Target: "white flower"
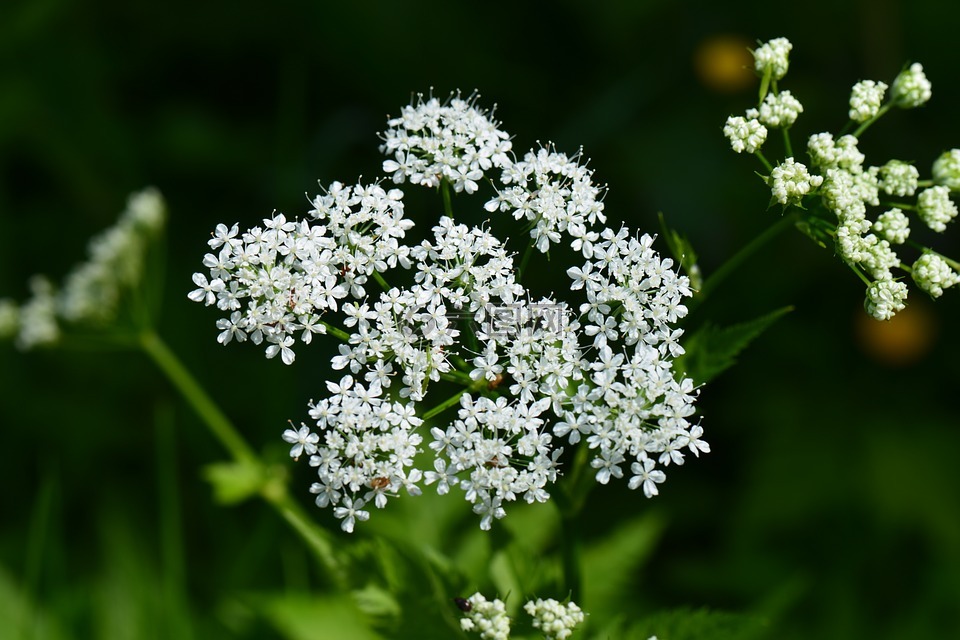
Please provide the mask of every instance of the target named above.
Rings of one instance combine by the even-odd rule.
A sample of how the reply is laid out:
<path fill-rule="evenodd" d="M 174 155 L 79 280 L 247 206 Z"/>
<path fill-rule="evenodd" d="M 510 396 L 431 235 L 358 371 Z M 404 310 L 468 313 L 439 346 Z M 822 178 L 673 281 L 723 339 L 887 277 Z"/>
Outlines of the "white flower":
<path fill-rule="evenodd" d="M 891 159 L 887 164 L 879 168 L 879 185 L 888 195 L 903 196 L 912 196 L 917 188 L 919 180 L 919 173 L 915 166 L 905 162 Z"/>
<path fill-rule="evenodd" d="M 857 83 L 853 86 L 849 102 L 850 106 L 849 115 L 850 119 L 856 122 L 865 122 L 876 116 L 882 104 L 885 93 L 888 87 L 885 83 L 866 80 Z"/>
<path fill-rule="evenodd" d="M 858 139 L 851 135 L 844 135 L 835 142 L 831 133 L 819 133 L 811 136 L 808 141 L 808 153 L 814 166 L 825 172 L 829 169 L 842 169 L 850 173 L 861 173 L 865 157 L 858 149 Z"/>
<path fill-rule="evenodd" d="M 960 282 L 960 277 L 940 255 L 926 251 L 914 264 L 912 268 L 912 277 L 919 287 L 935 298 L 940 297 L 944 290 Z"/>
<path fill-rule="evenodd" d="M 723 130 L 725 136 L 730 140 L 731 146 L 735 152 L 739 153 L 743 152 L 754 153 L 763 145 L 767 135 L 767 129 L 757 118 L 746 119 L 741 116 L 729 116 Z"/>
<path fill-rule="evenodd" d="M 755 61 L 755 69 L 758 75 L 762 76 L 769 72 L 773 80 L 779 80 L 785 76 L 789 67 L 789 54 L 793 45 L 785 38 L 777 38 L 769 41 L 756 49 L 753 53 Z"/>
<path fill-rule="evenodd" d="M 777 94 L 768 93 L 764 101 L 759 108 L 759 121 L 768 127 L 775 128 L 789 128 L 796 120 L 799 114 L 803 112 L 803 108 L 800 102 L 788 91 L 783 91 Z"/>
<path fill-rule="evenodd" d="M 342 520 L 341 525 L 341 529 L 348 533 L 352 533 L 356 521 L 365 521 L 369 519 L 369 513 L 361 508 L 366 505 L 363 500 L 358 500 L 354 501 L 348 497 L 342 501 L 343 507 L 337 507 L 334 511 L 335 517 Z"/>
<path fill-rule="evenodd" d="M 935 183 L 948 187 L 952 191 L 960 191 L 960 149 L 952 149 L 940 155 L 933 165 L 932 170 L 933 178 Z"/>
<path fill-rule="evenodd" d="M 516 220 L 527 219 L 531 224 L 530 235 L 539 251 L 546 253 L 551 245 L 559 242 L 561 232 L 572 238 L 574 250 L 580 250 L 587 245 L 593 236 L 589 229 L 597 222 L 605 222 L 602 198 L 605 189 L 592 183 L 593 172 L 580 162 L 580 152 L 569 158 L 549 145 L 528 152 L 521 161 L 513 163 L 501 173 L 501 182 L 506 186 L 498 191 L 497 197 L 487 202 L 485 208 L 489 211 L 509 211 Z"/>
<path fill-rule="evenodd" d="M 0 333 L 16 332 L 16 345 L 22 349 L 52 344 L 59 340 L 62 329 L 69 325 L 84 325 L 95 329 L 109 326 L 118 316 L 125 296 L 132 290 L 141 286 L 141 279 L 150 243 L 162 229 L 166 216 L 163 199 L 155 189 L 146 189 L 129 196 L 125 210 L 115 224 L 92 238 L 88 244 L 88 258 L 70 271 L 59 288 L 43 276 L 35 276 L 30 283 L 32 297 L 19 307 L 7 307 L 7 330 Z M 18 308 L 16 329 L 10 328 L 11 309 Z M 200 300 L 206 299 L 208 291 L 200 292 Z"/>
<path fill-rule="evenodd" d="M 662 483 L 666 478 L 664 472 L 659 470 L 655 470 L 655 461 L 649 458 L 645 457 L 640 461 L 632 463 L 631 470 L 634 475 L 628 482 L 628 486 L 631 490 L 642 486 L 645 495 L 649 498 L 658 495 L 657 483 Z M 695 447 L 691 450 L 698 451 Z"/>
<path fill-rule="evenodd" d="M 937 232 L 944 232 L 947 224 L 958 215 L 957 205 L 950 199 L 950 190 L 946 186 L 938 185 L 926 189 L 919 194 L 917 203 L 918 214 L 928 227 Z"/>
<path fill-rule="evenodd" d="M 452 94 L 443 105 L 433 96 L 425 101 L 422 95 L 418 96 L 418 104 L 403 107 L 400 117 L 388 120 L 388 129 L 382 136 L 381 151 L 391 157 L 383 163 L 383 171 L 391 174 L 394 182 L 401 183 L 408 179 L 417 184 L 430 187 L 438 186 L 441 180 L 447 180 L 457 192 L 473 193 L 478 187 L 477 182 L 483 178 L 485 171 L 493 167 L 503 168 L 509 165 L 510 139 L 507 133 L 499 129 L 499 123 L 490 117 L 491 113 L 476 108 L 475 103 L 479 96 L 475 93 L 465 100 L 458 94 Z"/>
<path fill-rule="evenodd" d="M 880 280 L 875 282 L 868 287 L 864 304 L 866 312 L 878 320 L 888 320 L 904 308 L 907 295 L 907 286 L 903 282 L 892 280 Z"/>
<path fill-rule="evenodd" d="M 309 455 L 314 455 L 317 451 L 317 444 L 319 441 L 319 435 L 311 432 L 310 428 L 302 424 L 299 430 L 288 429 L 283 434 L 283 440 L 294 445 L 291 449 L 289 454 L 295 461 L 305 452 Z"/>
<path fill-rule="evenodd" d="M 910 233 L 908 217 L 898 208 L 892 208 L 879 216 L 877 220 L 873 225 L 873 229 L 878 233 L 882 233 L 885 239 L 893 244 L 901 244 L 905 242 Z"/>
<path fill-rule="evenodd" d="M 468 632 L 477 632 L 483 640 L 508 640 L 510 632 L 510 619 L 506 612 L 505 603 L 497 598 L 489 602 L 481 593 L 477 592 L 465 600 L 465 604 L 461 608 L 465 615 L 461 620 L 461 628 Z"/>
<path fill-rule="evenodd" d="M 773 169 L 770 177 L 771 181 L 771 189 L 774 199 L 784 205 L 799 203 L 805 195 L 821 185 L 823 181 L 822 176 L 810 174 L 805 165 L 797 162 L 791 157 Z"/>
<path fill-rule="evenodd" d="M 52 283 L 45 276 L 32 276 L 29 282 L 31 297 L 19 307 L 19 331 L 14 342 L 18 348 L 25 351 L 38 346 L 48 346 L 58 342 L 61 336 L 61 329 L 58 323 L 56 305 L 56 292 Z"/>
<path fill-rule="evenodd" d="M 920 106 L 928 101 L 932 95 L 931 84 L 924 74 L 922 65 L 914 62 L 909 68 L 901 72 L 894 80 L 891 91 L 893 101 L 898 106 L 904 108 L 912 108 Z"/>
<path fill-rule="evenodd" d="M 565 605 L 552 598 L 545 600 L 539 598 L 535 601 L 531 600 L 524 605 L 524 609 L 533 619 L 533 627 L 540 630 L 546 640 L 564 640 L 570 636 L 575 628 L 585 619 L 584 613 L 577 604 L 571 601 Z"/>

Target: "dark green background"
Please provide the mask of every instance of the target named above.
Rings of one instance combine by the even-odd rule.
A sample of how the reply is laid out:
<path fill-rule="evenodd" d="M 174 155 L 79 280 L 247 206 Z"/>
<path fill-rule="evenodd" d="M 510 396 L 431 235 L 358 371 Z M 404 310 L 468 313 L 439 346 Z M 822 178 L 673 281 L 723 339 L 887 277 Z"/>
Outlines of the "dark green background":
<path fill-rule="evenodd" d="M 324 347 L 302 352 L 291 369 L 250 346 L 224 349 L 215 343 L 214 312 L 186 300 L 210 231 L 218 221 L 251 226 L 275 209 L 302 216 L 317 185 L 379 175 L 378 133 L 414 92 L 479 91 L 523 151 L 541 139 L 572 153 L 582 144 L 598 179 L 611 187 L 606 201 L 609 217 L 653 233 L 658 211 L 692 240 L 706 274 L 776 219 L 751 159 L 733 154 L 720 132 L 725 118 L 753 103 L 756 85 L 731 93 L 710 88 L 695 71 L 695 54 L 708 38 L 726 34 L 747 42 L 786 35 L 795 45 L 786 83 L 805 105 L 794 139 L 844 124 L 848 87 L 862 77 L 890 81 L 906 61 L 921 61 L 934 85 L 932 103 L 918 111 L 892 114 L 870 131 L 861 146 L 873 164 L 895 157 L 916 161 L 923 174 L 940 151 L 960 145 L 956 10 L 934 0 L 862 2 L 810 0 L 781 13 L 774 3 L 588 2 L 282 2 L 270 7 L 230 2 L 81 2 L 32 0 L 2 3 L 0 18 L 0 294 L 24 298 L 28 276 L 39 271 L 58 278 L 83 255 L 85 239 L 112 223 L 130 191 L 155 184 L 170 203 L 166 300 L 159 328 L 256 446 L 279 450 L 284 420 L 305 418 L 305 400 L 323 393 Z M 933 346 L 908 364 L 894 366 L 862 346 L 862 287 L 849 270 L 796 232 L 780 237 L 727 282 L 702 312 L 718 322 L 745 320 L 786 304 L 797 306 L 740 358 L 740 364 L 703 390 L 700 408 L 713 453 L 671 472 L 660 497 L 652 502 L 613 486 L 595 492 L 587 514 L 596 535 L 629 515 L 653 509 L 666 523 L 656 554 L 635 580 L 635 617 L 677 606 L 776 612 L 772 638 L 943 638 L 960 636 L 960 486 L 957 399 L 960 305 L 953 290 L 935 304 L 911 292 Z M 214 505 L 198 469 L 224 455 L 148 361 L 135 353 L 22 353 L 0 348 L 0 574 L 61 619 L 75 637 L 125 637 L 176 637 L 173 630 L 136 616 L 112 628 L 100 612 L 134 584 L 136 598 L 162 600 L 151 585 L 163 574 L 158 509 L 158 476 L 157 421 L 174 421 L 186 561 L 179 606 L 199 637 L 271 637 L 263 622 L 234 610 L 233 593 L 281 589 L 303 558 L 296 539 L 258 502 L 230 509 Z M 956 226 L 938 247 L 959 254 Z M 437 212 L 410 210 L 419 223 Z"/>

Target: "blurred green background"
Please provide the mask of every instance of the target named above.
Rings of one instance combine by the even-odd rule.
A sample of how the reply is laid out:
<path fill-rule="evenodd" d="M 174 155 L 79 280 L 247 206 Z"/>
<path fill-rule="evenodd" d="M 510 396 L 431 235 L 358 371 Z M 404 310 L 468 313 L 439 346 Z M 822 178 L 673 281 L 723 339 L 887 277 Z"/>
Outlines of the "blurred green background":
<path fill-rule="evenodd" d="M 844 124 L 848 87 L 861 78 L 890 81 L 906 61 L 921 61 L 934 87 L 932 103 L 920 110 L 890 114 L 860 144 L 870 163 L 915 159 L 923 174 L 940 151 L 960 146 L 957 8 L 934 0 L 809 0 L 783 13 L 767 3 L 599 2 L 283 2 L 275 3 L 28 0 L 0 4 L 0 295 L 24 299 L 28 276 L 41 271 L 58 279 L 84 255 L 85 239 L 113 223 L 130 191 L 155 184 L 170 203 L 165 304 L 159 328 L 253 443 L 282 455 L 285 420 L 305 418 L 305 401 L 324 392 L 325 347 L 300 351 L 295 368 L 264 359 L 260 348 L 216 345 L 215 313 L 185 299 L 210 231 L 219 221 L 249 227 L 275 209 L 301 216 L 320 183 L 380 175 L 377 131 L 417 92 L 480 91 L 480 106 L 494 105 L 518 152 L 548 139 L 570 154 L 582 145 L 598 180 L 611 186 L 606 202 L 609 217 L 653 233 L 658 210 L 691 239 L 706 274 L 776 219 L 751 159 L 732 154 L 721 132 L 724 119 L 755 101 L 756 81 L 740 82 L 738 54 L 757 39 L 787 36 L 794 45 L 787 87 L 805 104 L 793 140 Z M 586 519 L 597 538 L 620 521 L 647 511 L 662 524 L 654 552 L 629 586 L 637 617 L 679 606 L 766 612 L 775 638 L 960 638 L 960 424 L 957 401 L 960 305 L 953 290 L 935 305 L 912 290 L 912 307 L 897 323 L 872 325 L 861 312 L 862 287 L 849 270 L 796 232 L 783 235 L 732 277 L 701 312 L 720 324 L 745 320 L 790 303 L 796 306 L 701 395 L 700 410 L 713 453 L 671 472 L 660 497 L 650 502 L 620 486 L 594 491 Z M 148 361 L 135 353 L 18 353 L 8 345 L 0 351 L 0 637 L 15 625 L 1 619 L 31 601 L 39 638 L 276 637 L 276 628 L 246 604 L 242 594 L 294 592 L 313 583 L 300 542 L 259 502 L 228 509 L 214 504 L 199 469 L 225 455 Z M 960 255 L 956 226 L 938 248 Z M 437 211 L 410 209 L 419 224 Z"/>

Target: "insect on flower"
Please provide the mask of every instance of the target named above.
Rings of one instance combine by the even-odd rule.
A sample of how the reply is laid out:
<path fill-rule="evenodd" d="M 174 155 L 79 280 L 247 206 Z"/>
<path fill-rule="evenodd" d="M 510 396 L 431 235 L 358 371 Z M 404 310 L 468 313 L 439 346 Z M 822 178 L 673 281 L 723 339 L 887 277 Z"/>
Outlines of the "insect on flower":
<path fill-rule="evenodd" d="M 389 486 L 390 482 L 389 478 L 385 477 L 378 477 L 371 479 L 370 484 L 371 488 L 375 490 L 383 489 Z"/>
<path fill-rule="evenodd" d="M 452 599 L 456 605 L 461 611 L 466 612 L 470 612 L 472 609 L 472 605 L 470 601 L 466 599 L 460 597 L 456 597 Z"/>

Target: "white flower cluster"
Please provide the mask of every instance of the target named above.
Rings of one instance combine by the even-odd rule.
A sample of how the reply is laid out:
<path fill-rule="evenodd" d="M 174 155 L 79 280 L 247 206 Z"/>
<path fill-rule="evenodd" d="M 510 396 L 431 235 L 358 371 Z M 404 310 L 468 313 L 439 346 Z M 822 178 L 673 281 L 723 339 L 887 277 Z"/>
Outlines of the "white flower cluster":
<path fill-rule="evenodd" d="M 879 215 L 873 226 L 873 230 L 882 234 L 885 239 L 892 244 L 903 244 L 909 236 L 910 231 L 909 224 L 909 219 L 901 209 L 895 207 Z"/>
<path fill-rule="evenodd" d="M 914 264 L 912 268 L 912 277 L 918 286 L 934 298 L 940 297 L 943 293 L 943 289 L 948 288 L 960 282 L 960 275 L 954 271 L 943 257 L 931 252 L 925 252 Z"/>
<path fill-rule="evenodd" d="M 460 621 L 463 631 L 479 633 L 482 640 L 508 640 L 510 633 L 510 619 L 506 612 L 505 603 L 498 599 L 488 601 L 481 593 L 477 592 L 462 602 L 461 609 L 465 615 Z"/>
<path fill-rule="evenodd" d="M 902 197 L 907 196 L 913 196 L 918 186 L 919 180 L 919 172 L 915 166 L 906 162 L 895 160 L 891 160 L 879 169 L 879 185 L 886 194 Z"/>
<path fill-rule="evenodd" d="M 817 175 L 811 175 L 806 166 L 790 157 L 773 169 L 770 176 L 772 193 L 775 200 L 784 205 L 800 203 L 803 197 L 821 185 L 824 177 Z"/>
<path fill-rule="evenodd" d="M 284 363 L 291 364 L 295 358 L 293 347 L 296 332 L 304 344 L 310 344 L 313 334 L 327 332 L 321 317 L 326 311 L 337 311 L 339 301 L 349 296 L 364 298 L 367 279 L 376 272 L 397 265 L 410 266 L 410 248 L 399 243 L 413 223 L 403 217 L 402 191 L 395 189 L 388 192 L 376 184 L 346 187 L 336 181 L 326 192 L 313 200 L 312 225 L 307 221 L 289 221 L 282 213 L 263 221 L 263 227 L 255 227 L 239 235 L 237 226 L 218 225 L 208 245 L 218 253 L 205 255 L 203 263 L 209 270 L 209 278 L 202 273 L 194 273 L 193 280 L 197 288 L 187 296 L 193 301 L 215 306 L 230 315 L 217 321 L 220 344 L 249 339 L 255 344 L 266 343 L 267 357 L 280 355 Z"/>
<path fill-rule="evenodd" d="M 434 96 L 425 101 L 420 95 L 417 104 L 403 107 L 400 117 L 388 120 L 388 129 L 383 135 L 381 151 L 391 157 L 383 163 L 383 171 L 392 175 L 394 182 L 400 184 L 407 180 L 423 186 L 436 187 L 445 179 L 456 191 L 475 192 L 486 171 L 494 167 L 502 168 L 509 164 L 511 145 L 508 134 L 500 130 L 498 122 L 490 118 L 491 113 L 475 108 L 476 94 L 465 100 L 453 95 L 444 105 Z"/>
<path fill-rule="evenodd" d="M 539 598 L 535 601 L 529 601 L 524 605 L 524 609 L 533 619 L 533 627 L 540 630 L 546 640 L 564 640 L 570 636 L 575 628 L 584 621 L 585 615 L 578 605 L 572 601 L 565 605 L 552 598 L 545 600 Z"/>
<path fill-rule="evenodd" d="M 725 136 L 730 140 L 731 146 L 735 152 L 740 153 L 744 152 L 751 153 L 757 152 L 766 140 L 767 134 L 767 129 L 759 120 L 759 113 L 755 110 L 749 110 L 746 118 L 739 116 L 729 116 L 723 130 Z"/>
<path fill-rule="evenodd" d="M 821 219 L 822 242 L 833 241 L 838 255 L 865 279 L 870 278 L 865 303 L 866 310 L 879 319 L 888 319 L 903 307 L 907 293 L 906 285 L 895 278 L 892 269 L 903 268 L 900 258 L 890 245 L 905 244 L 910 234 L 909 220 L 903 210 L 913 211 L 931 230 L 942 232 L 959 211 L 950 197 L 951 190 L 960 190 L 960 149 L 943 153 L 933 165 L 933 181 L 921 181 L 918 169 L 910 163 L 893 159 L 882 166 L 865 166 L 866 157 L 859 149 L 857 136 L 891 106 L 910 108 L 924 104 L 931 96 L 931 86 L 918 63 L 898 74 L 891 86 L 890 102 L 882 103 L 888 87 L 884 83 L 867 80 L 856 83 L 851 90 L 849 116 L 852 121 L 862 125 L 853 133 L 836 138 L 828 131 L 811 135 L 806 143 L 812 170 L 790 157 L 773 167 L 760 155 L 771 174 L 765 178 L 774 200 L 784 205 L 817 210 L 819 204 L 810 196 L 818 196 L 830 219 Z M 757 151 L 762 140 L 751 145 L 747 139 L 761 127 L 790 126 L 801 109 L 789 91 L 779 91 L 774 83 L 757 109 L 748 109 L 746 118 L 730 116 L 724 131 L 736 151 Z M 768 73 L 776 81 L 786 74 L 789 43 L 781 38 L 763 45 L 754 52 L 757 73 Z M 939 263 L 928 253 L 922 257 L 913 273 L 918 285 L 935 296 L 953 281 L 949 265 Z M 881 195 L 900 198 L 917 196 L 916 205 L 900 202 L 883 202 L 886 210 L 872 222 L 868 217 L 869 207 L 881 206 Z M 758 118 L 750 129 L 751 118 Z"/>
<path fill-rule="evenodd" d="M 402 491 L 416 496 L 424 485 L 435 485 L 441 495 L 458 487 L 488 530 L 510 501 L 548 501 L 566 444 L 589 447 L 598 483 L 632 472 L 627 486 L 654 497 L 665 477 L 662 467 L 683 462 L 685 454 L 710 451 L 698 424 L 690 422 L 698 390 L 672 368 L 682 331 L 673 326 L 688 312 L 682 300 L 691 294 L 689 280 L 652 248 L 653 238 L 605 227 L 601 191 L 580 161 L 546 147 L 527 153 L 520 162 L 507 155 L 493 163 L 503 169 L 486 208 L 530 225 L 529 247 L 545 252 L 558 242 L 568 242 L 584 261 L 566 270 L 573 299 L 535 298 L 519 283 L 513 255 L 487 227 L 461 225 L 448 215 L 439 219 L 429 238 L 410 246 L 404 242 L 412 223 L 403 216 L 402 193 L 374 185 L 345 187 L 337 183 L 313 201 L 312 220 L 290 221 L 279 214 L 247 232 L 218 225 L 204 263 L 210 274 L 195 274 L 191 300 L 216 306 L 228 315 L 217 322 L 221 343 L 247 340 L 267 344 L 267 355 L 292 364 L 295 336 L 307 344 L 317 332 L 342 340 L 330 365 L 342 374 L 308 410 L 312 421 L 284 431 L 293 458 L 305 457 L 318 474 L 311 488 L 318 506 L 332 509 L 347 532 Z M 459 119 L 454 137 L 432 126 L 419 128 L 417 149 L 432 148 L 439 159 L 462 153 L 462 140 L 481 140 L 491 121 L 477 115 Z M 446 109 L 422 103 L 403 112 L 410 122 L 423 111 Z M 436 178 L 452 184 L 458 178 L 442 173 Z M 459 111 L 476 110 L 454 101 Z M 400 140 L 398 128 L 386 140 Z"/>
<path fill-rule="evenodd" d="M 871 80 L 865 80 L 857 83 L 853 86 L 849 102 L 850 107 L 849 116 L 852 121 L 863 123 L 878 115 L 885 93 L 888 87 L 885 83 Z"/>
<path fill-rule="evenodd" d="M 934 163 L 932 169 L 933 179 L 936 184 L 945 186 L 955 192 L 960 190 L 960 149 L 952 149 L 941 154 Z"/>
<path fill-rule="evenodd" d="M 756 71 L 761 77 L 769 72 L 773 80 L 779 80 L 785 76 L 789 67 L 789 54 L 792 49 L 792 44 L 787 38 L 776 38 L 765 43 L 753 51 Z"/>
<path fill-rule="evenodd" d="M 464 616 L 461 620 L 461 627 L 464 631 L 479 633 L 483 640 L 505 640 L 509 638 L 511 621 L 506 612 L 505 603 L 498 599 L 488 600 L 478 592 L 465 599 L 455 599 Z M 575 602 L 561 603 L 554 599 L 538 599 L 524 603 L 523 609 L 532 619 L 532 627 L 540 631 L 545 640 L 564 640 L 570 637 L 576 627 L 584 621 L 586 615 Z"/>
<path fill-rule="evenodd" d="M 904 309 L 907 296 L 907 285 L 900 281 L 888 279 L 875 281 L 867 289 L 864 307 L 868 314 L 879 320 L 889 320 L 898 312 Z"/>
<path fill-rule="evenodd" d="M 759 107 L 759 119 L 761 123 L 770 128 L 789 128 L 796 120 L 803 109 L 801 104 L 788 90 L 777 93 L 769 93 Z"/>
<path fill-rule="evenodd" d="M 602 189 L 592 183 L 592 172 L 579 163 L 579 153 L 571 159 L 548 146 L 526 154 L 523 160 L 509 165 L 502 171 L 501 182 L 506 186 L 498 192 L 498 196 L 485 204 L 487 211 L 509 211 L 517 220 L 526 219 L 531 226 L 530 235 L 539 251 L 546 253 L 551 245 L 561 241 L 561 233 L 566 233 L 574 239 L 573 248 L 578 251 L 583 242 L 596 237 L 595 232 L 588 234 L 588 228 L 598 222 L 602 223 L 606 220 L 603 214 Z"/>
<path fill-rule="evenodd" d="M 895 78 L 891 89 L 892 99 L 896 105 L 902 108 L 913 108 L 923 105 L 932 97 L 932 85 L 923 72 L 923 66 L 919 63 L 913 63 L 909 68 L 903 71 Z"/>
<path fill-rule="evenodd" d="M 950 199 L 950 190 L 945 186 L 937 185 L 926 189 L 919 194 L 917 204 L 917 211 L 919 216 L 930 229 L 942 233 L 946 228 L 946 224 L 958 215 L 957 205 Z"/>
<path fill-rule="evenodd" d="M 102 328 L 118 318 L 122 297 L 138 286 L 141 279 L 148 246 L 162 231 L 166 218 L 165 205 L 159 193 L 152 188 L 130 195 L 125 210 L 115 225 L 91 239 L 88 245 L 88 259 L 74 267 L 59 290 L 50 280 L 43 276 L 35 276 L 30 281 L 31 298 L 21 306 L 9 300 L 0 300 L 0 337 L 14 337 L 18 347 L 25 350 L 57 342 L 61 336 L 61 323 Z"/>

